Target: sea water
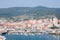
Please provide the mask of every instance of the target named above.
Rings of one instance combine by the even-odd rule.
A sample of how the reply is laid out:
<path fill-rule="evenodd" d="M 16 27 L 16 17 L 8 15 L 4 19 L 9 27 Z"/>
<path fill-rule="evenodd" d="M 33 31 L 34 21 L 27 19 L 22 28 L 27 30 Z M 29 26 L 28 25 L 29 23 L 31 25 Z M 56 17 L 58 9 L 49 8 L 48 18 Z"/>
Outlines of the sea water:
<path fill-rule="evenodd" d="M 4 35 L 6 38 L 6 40 L 55 40 L 60 40 L 60 36 L 59 39 L 57 38 L 59 37 L 48 34 L 42 34 L 40 35 Z"/>

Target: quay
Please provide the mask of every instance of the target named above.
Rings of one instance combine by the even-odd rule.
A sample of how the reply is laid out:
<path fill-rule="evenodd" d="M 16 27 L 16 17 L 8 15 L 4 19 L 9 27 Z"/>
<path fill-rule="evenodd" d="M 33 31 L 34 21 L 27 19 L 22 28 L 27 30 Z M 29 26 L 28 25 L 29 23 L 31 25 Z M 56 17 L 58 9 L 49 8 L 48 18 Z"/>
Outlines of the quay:
<path fill-rule="evenodd" d="M 5 40 L 6 38 L 4 36 L 0 36 L 0 40 Z"/>
<path fill-rule="evenodd" d="M 49 34 L 56 35 L 60 35 L 60 29 L 56 29 L 58 30 L 52 30 L 52 32 L 48 32 Z"/>

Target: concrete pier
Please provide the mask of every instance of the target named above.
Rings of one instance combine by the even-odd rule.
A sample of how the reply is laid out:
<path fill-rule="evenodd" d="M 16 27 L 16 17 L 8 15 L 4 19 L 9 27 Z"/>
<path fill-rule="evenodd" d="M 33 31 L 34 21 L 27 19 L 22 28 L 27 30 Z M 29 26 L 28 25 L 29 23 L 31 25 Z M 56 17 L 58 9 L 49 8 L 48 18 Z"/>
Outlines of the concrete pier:
<path fill-rule="evenodd" d="M 0 40 L 5 40 L 6 38 L 4 36 L 0 36 Z"/>

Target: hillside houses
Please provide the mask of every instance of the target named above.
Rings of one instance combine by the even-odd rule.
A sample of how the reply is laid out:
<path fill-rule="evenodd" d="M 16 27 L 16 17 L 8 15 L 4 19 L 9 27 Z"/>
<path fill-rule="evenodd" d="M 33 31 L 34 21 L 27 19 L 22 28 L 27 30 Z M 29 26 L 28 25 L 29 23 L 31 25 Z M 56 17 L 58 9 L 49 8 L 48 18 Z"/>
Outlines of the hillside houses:
<path fill-rule="evenodd" d="M 60 24 L 57 23 L 60 22 L 60 20 L 59 20 L 55 17 L 54 19 L 53 17 L 53 21 L 51 18 L 45 18 L 37 20 L 34 19 L 22 21 L 12 22 L 14 21 L 10 22 L 6 20 L 7 21 L 0 21 L 0 28 L 2 28 L 2 27 L 6 29 L 11 30 L 13 29 L 14 32 L 14 30 L 18 31 L 21 30 L 19 31 L 23 31 L 33 32 L 37 31 L 35 32 L 39 31 L 40 32 L 42 30 L 46 31 L 50 29 L 51 26 L 52 28 L 54 24 L 56 27 L 60 27 Z"/>

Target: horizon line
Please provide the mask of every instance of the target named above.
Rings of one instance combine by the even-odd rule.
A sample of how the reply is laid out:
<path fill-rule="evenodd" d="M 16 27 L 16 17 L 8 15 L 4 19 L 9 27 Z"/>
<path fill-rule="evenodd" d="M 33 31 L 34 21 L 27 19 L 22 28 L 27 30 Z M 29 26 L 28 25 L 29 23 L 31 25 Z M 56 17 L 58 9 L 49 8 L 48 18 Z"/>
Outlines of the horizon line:
<path fill-rule="evenodd" d="M 1 7 L 0 9 L 5 8 L 9 8 L 20 7 L 29 7 L 33 8 L 36 7 L 40 7 L 51 8 L 60 8 L 60 7 L 52 7 L 40 6 L 14 6 L 12 7 Z"/>

